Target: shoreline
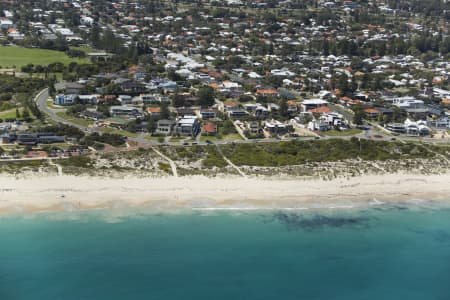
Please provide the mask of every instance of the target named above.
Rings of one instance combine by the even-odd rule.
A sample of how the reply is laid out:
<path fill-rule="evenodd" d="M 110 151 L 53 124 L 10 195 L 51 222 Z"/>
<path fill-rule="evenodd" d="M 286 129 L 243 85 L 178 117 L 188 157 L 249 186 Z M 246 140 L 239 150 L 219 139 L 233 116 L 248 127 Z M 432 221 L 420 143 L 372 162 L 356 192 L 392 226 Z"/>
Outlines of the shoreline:
<path fill-rule="evenodd" d="M 389 203 L 399 203 L 417 200 L 437 201 L 450 204 L 450 173 L 439 175 L 399 174 L 365 175 L 343 179 L 324 180 L 318 179 L 283 179 L 275 177 L 265 178 L 244 178 L 236 177 L 210 178 L 202 176 L 182 177 L 141 178 L 133 177 L 121 179 L 114 179 L 95 177 L 62 175 L 32 176 L 20 178 L 0 174 L 0 215 L 15 213 L 72 212 L 99 209 L 114 209 L 141 208 L 152 211 L 166 211 L 189 210 L 201 211 L 238 210 L 301 210 L 319 208 L 348 208 Z"/>

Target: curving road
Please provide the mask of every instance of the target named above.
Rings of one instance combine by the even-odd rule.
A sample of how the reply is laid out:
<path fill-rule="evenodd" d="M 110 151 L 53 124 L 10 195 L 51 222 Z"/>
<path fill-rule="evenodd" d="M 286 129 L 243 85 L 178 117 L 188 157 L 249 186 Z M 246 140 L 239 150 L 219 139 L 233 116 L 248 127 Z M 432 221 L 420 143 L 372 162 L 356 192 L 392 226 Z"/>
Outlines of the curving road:
<path fill-rule="evenodd" d="M 53 121 L 75 127 L 83 131 L 88 132 L 99 132 L 99 130 L 98 129 L 86 127 L 69 121 L 57 115 L 57 112 L 61 112 L 65 110 L 63 109 L 55 109 L 51 108 L 47 105 L 47 101 L 49 97 L 48 88 L 43 90 L 36 96 L 35 101 L 39 110 L 49 116 Z"/>

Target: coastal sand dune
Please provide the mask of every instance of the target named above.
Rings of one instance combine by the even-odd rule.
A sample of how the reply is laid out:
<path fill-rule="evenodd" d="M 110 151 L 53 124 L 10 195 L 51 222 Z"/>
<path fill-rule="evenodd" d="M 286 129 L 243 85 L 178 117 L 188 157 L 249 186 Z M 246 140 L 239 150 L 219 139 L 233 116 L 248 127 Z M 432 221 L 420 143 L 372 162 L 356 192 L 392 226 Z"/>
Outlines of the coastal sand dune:
<path fill-rule="evenodd" d="M 70 211 L 100 208 L 144 207 L 156 210 L 195 209 L 248 209 L 298 209 L 314 207 L 351 207 L 370 203 L 393 202 L 420 199 L 450 201 L 450 173 L 442 175 L 413 175 L 405 174 L 371 175 L 326 181 L 320 180 L 240 178 L 236 177 L 210 178 L 199 176 L 188 177 L 136 178 L 113 179 L 96 177 L 70 176 L 57 176 L 16 178 L 6 175 L 0 176 L 0 213 L 22 212 L 27 213 L 46 211 Z"/>

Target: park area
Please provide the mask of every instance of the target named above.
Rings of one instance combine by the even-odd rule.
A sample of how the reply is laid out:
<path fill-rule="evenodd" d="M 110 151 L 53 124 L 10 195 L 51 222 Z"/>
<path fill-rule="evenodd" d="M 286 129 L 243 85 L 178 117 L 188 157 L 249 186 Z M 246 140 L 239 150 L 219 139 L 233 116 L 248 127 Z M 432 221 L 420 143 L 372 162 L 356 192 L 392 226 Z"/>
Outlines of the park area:
<path fill-rule="evenodd" d="M 58 51 L 33 48 L 25 48 L 14 46 L 0 46 L 0 67 L 3 68 L 13 68 L 11 67 L 19 68 L 28 64 L 41 65 L 47 65 L 53 63 L 60 62 L 64 64 L 68 64 L 72 62 L 83 63 L 89 63 L 88 59 L 71 58 L 67 56 L 65 52 Z"/>

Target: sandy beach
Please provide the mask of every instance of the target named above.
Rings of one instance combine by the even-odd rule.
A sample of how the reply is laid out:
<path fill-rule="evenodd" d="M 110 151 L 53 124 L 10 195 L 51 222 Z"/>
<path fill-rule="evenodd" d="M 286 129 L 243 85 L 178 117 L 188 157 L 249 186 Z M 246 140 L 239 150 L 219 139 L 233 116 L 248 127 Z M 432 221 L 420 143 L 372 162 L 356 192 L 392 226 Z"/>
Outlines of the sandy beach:
<path fill-rule="evenodd" d="M 320 207 L 349 207 L 386 202 L 397 202 L 423 199 L 450 202 L 450 173 L 442 175 L 411 175 L 407 174 L 367 175 L 348 179 L 322 180 L 240 178 L 236 177 L 218 178 L 210 178 L 199 176 L 188 177 L 136 178 L 112 179 L 96 177 L 70 176 L 48 176 L 16 178 L 12 176 L 4 175 L 0 176 L 0 213 L 28 213 L 50 211 L 71 211 L 101 208 L 115 208 L 142 207 L 154 210 L 199 209 L 209 210 L 218 209 L 228 210 L 235 209 L 249 210 L 256 209 L 298 209 Z"/>

